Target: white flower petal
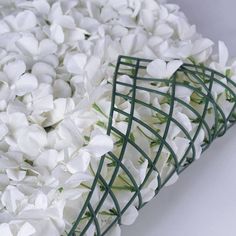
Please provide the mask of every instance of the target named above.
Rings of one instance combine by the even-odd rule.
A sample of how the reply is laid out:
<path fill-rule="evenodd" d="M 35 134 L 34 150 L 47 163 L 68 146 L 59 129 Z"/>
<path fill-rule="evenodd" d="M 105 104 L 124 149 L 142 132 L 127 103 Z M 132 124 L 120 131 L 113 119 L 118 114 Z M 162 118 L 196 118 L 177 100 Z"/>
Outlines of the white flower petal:
<path fill-rule="evenodd" d="M 160 24 L 158 24 L 154 31 L 155 35 L 160 36 L 162 38 L 167 39 L 171 37 L 171 36 L 174 32 L 174 31 L 168 24 L 162 23 Z"/>
<path fill-rule="evenodd" d="M 180 68 L 183 63 L 182 61 L 178 60 L 174 60 L 167 63 L 167 78 L 169 78 Z"/>
<path fill-rule="evenodd" d="M 195 148 L 196 152 L 195 154 L 195 158 L 197 161 L 200 157 L 202 152 L 202 149 L 201 144 L 202 144 L 205 137 L 205 133 L 203 129 L 201 129 L 194 143 Z"/>
<path fill-rule="evenodd" d="M 69 119 L 64 119 L 60 124 L 58 128 L 58 133 L 62 139 L 67 142 L 71 144 L 70 145 L 72 144 L 78 148 L 81 147 L 81 146 L 83 142 L 83 138 L 81 133 L 78 128 L 77 128 L 75 123 L 70 119 L 68 118 Z"/>
<path fill-rule="evenodd" d="M 143 23 L 145 28 L 149 31 L 152 31 L 154 26 L 155 21 L 154 16 L 152 10 L 149 10 L 145 9 L 141 11 L 141 19 Z"/>
<path fill-rule="evenodd" d="M 29 223 L 27 222 L 23 224 L 17 234 L 17 236 L 30 236 L 34 234 L 35 232 L 36 234 L 36 232 L 35 228 Z"/>
<path fill-rule="evenodd" d="M 38 83 L 37 79 L 34 75 L 27 73 L 23 75 L 15 82 L 15 91 L 16 95 L 21 96 L 22 96 L 33 91 L 34 90 L 38 87 Z"/>
<path fill-rule="evenodd" d="M 74 201 L 74 200 L 78 200 L 82 195 L 84 193 L 88 192 L 88 190 L 87 189 L 83 190 L 85 189 L 67 189 L 69 190 L 64 190 L 61 195 L 62 195 L 63 199 Z"/>
<path fill-rule="evenodd" d="M 51 111 L 47 113 L 47 118 L 43 123 L 45 127 L 47 127 L 55 124 L 63 120 L 66 114 L 67 113 L 73 110 L 75 106 L 74 105 L 74 101 L 70 98 L 67 99 L 63 98 L 59 98 L 55 100 L 54 101 L 54 107 Z"/>
<path fill-rule="evenodd" d="M 101 20 L 102 18 L 103 22 L 107 22 L 108 21 L 116 18 L 117 16 L 117 12 L 112 9 L 112 7 L 108 6 L 104 6 L 101 11 Z"/>
<path fill-rule="evenodd" d="M 159 59 L 157 59 L 153 61 L 147 66 L 147 73 L 153 77 L 156 78 L 163 79 L 170 78 L 179 68 L 183 63 L 182 61 L 178 60 L 174 60 L 167 63 L 163 60 Z"/>
<path fill-rule="evenodd" d="M 9 63 L 4 66 L 3 70 L 12 81 L 13 81 L 19 78 L 26 70 L 26 66 L 24 62 L 25 61 L 19 60 L 15 60 L 17 61 L 11 62 Z"/>
<path fill-rule="evenodd" d="M 177 148 L 176 155 L 177 156 L 179 161 L 182 159 L 186 151 L 190 144 L 190 141 L 188 139 L 180 137 L 176 137 L 174 140 L 175 143 Z"/>
<path fill-rule="evenodd" d="M 54 106 L 53 103 L 52 89 L 50 85 L 42 83 L 40 83 L 38 88 L 34 91 L 32 92 L 33 104 L 33 110 L 37 112 L 38 113 L 46 112 L 52 110 Z"/>
<path fill-rule="evenodd" d="M 36 125 L 32 125 L 26 128 L 22 128 L 17 134 L 17 141 L 19 149 L 26 154 L 29 155 L 30 160 L 31 159 L 38 155 L 43 147 L 47 144 L 47 138 L 46 133 L 40 126 Z"/>
<path fill-rule="evenodd" d="M 185 114 L 180 112 L 176 112 L 176 114 L 174 116 L 179 123 L 182 124 L 185 129 L 189 132 L 192 130 L 192 124 L 189 118 Z"/>
<path fill-rule="evenodd" d="M 35 201 L 35 205 L 36 209 L 42 209 L 46 210 L 48 207 L 48 200 L 46 195 L 42 193 L 39 193 L 36 198 Z"/>
<path fill-rule="evenodd" d="M 39 12 L 42 14 L 46 14 L 44 15 L 48 14 L 49 10 L 50 10 L 50 6 L 48 2 L 45 0 L 34 0 L 32 4 L 37 10 Z"/>
<path fill-rule="evenodd" d="M 18 29 L 23 30 L 28 30 L 36 26 L 37 22 L 37 19 L 34 13 L 30 11 L 26 10 L 24 11 L 19 13 L 16 17 L 16 22 Z"/>
<path fill-rule="evenodd" d="M 53 85 L 54 95 L 55 98 L 64 98 L 71 97 L 72 91 L 70 85 L 65 81 L 61 79 L 57 79 L 57 81 L 56 79 Z"/>
<path fill-rule="evenodd" d="M 226 46 L 224 42 L 220 41 L 219 42 L 219 64 L 222 66 L 226 66 L 227 62 L 228 62 L 229 54 L 228 48 Z"/>
<path fill-rule="evenodd" d="M 83 173 L 79 172 L 77 173 L 76 173 L 72 175 L 71 176 L 71 177 L 67 179 L 65 183 L 67 187 L 68 186 L 75 187 L 79 186 L 82 182 L 90 181 L 93 180 L 93 176 L 88 173 Z"/>
<path fill-rule="evenodd" d="M 41 56 L 45 56 L 47 55 L 56 53 L 57 49 L 57 46 L 52 40 L 48 39 L 44 39 L 40 42 L 39 47 L 39 53 Z"/>
<path fill-rule="evenodd" d="M 40 220 L 36 218 L 37 220 L 35 224 L 33 225 L 36 230 L 36 232 L 40 232 L 41 235 L 46 236 L 55 236 L 53 235 L 57 236 L 61 235 L 61 229 L 59 229 L 55 223 L 55 220 L 53 220 L 47 217 L 46 219 L 40 219 Z M 35 212 L 30 212 L 31 217 L 29 216 L 30 219 L 34 213 Z M 45 214 L 43 214 L 44 216 L 45 218 Z"/>
<path fill-rule="evenodd" d="M 51 37 L 56 43 L 60 44 L 64 42 L 64 34 L 63 30 L 61 26 L 56 24 L 52 24 L 50 28 Z"/>
<path fill-rule="evenodd" d="M 48 75 L 54 78 L 56 75 L 54 68 L 50 65 L 44 62 L 38 62 L 33 65 L 31 73 L 37 76 L 38 77 L 40 82 L 45 82 L 47 81 L 43 81 L 44 76 L 47 75 Z"/>
<path fill-rule="evenodd" d="M 220 84 L 216 82 L 214 82 L 212 86 L 212 92 L 214 99 L 217 99 L 218 95 L 222 94 L 226 89 L 225 87 Z M 227 85 L 227 80 L 226 78 L 222 78 L 220 82 L 226 85 Z"/>
<path fill-rule="evenodd" d="M 175 183 L 176 183 L 179 178 L 178 174 L 175 172 L 168 181 L 165 185 L 166 187 L 171 185 Z"/>
<path fill-rule="evenodd" d="M 98 71 L 101 65 L 101 59 L 97 57 L 93 56 L 88 60 L 88 61 L 86 65 L 85 69 L 87 73 L 87 75 L 89 79 L 93 79 L 95 75 L 96 76 L 98 73 Z"/>
<path fill-rule="evenodd" d="M 193 92 L 194 91 L 189 88 L 182 86 L 176 86 L 175 95 L 177 98 L 181 98 L 181 100 L 186 101 L 188 103 L 190 102 L 190 98 Z"/>
<path fill-rule="evenodd" d="M 123 83 L 131 85 L 132 84 L 132 80 L 129 76 L 125 75 L 121 76 L 118 78 L 118 81 Z M 117 84 L 116 88 L 117 90 L 117 92 L 122 93 L 129 93 L 127 92 L 131 89 L 128 87 L 123 85 Z"/>
<path fill-rule="evenodd" d="M 65 41 L 73 42 L 74 41 L 84 40 L 85 39 L 85 35 L 89 35 L 89 32 L 88 32 L 84 30 L 79 28 L 75 28 L 75 29 L 72 30 L 72 29 L 68 31 L 66 35 L 65 36 Z"/>
<path fill-rule="evenodd" d="M 87 56 L 85 54 L 77 53 L 79 54 L 70 55 L 65 58 L 65 62 L 64 62 L 68 71 L 69 72 L 75 74 L 82 74 L 85 66 L 87 62 Z"/>
<path fill-rule="evenodd" d="M 30 35 L 27 35 L 23 36 L 19 39 L 17 40 L 16 45 L 21 51 L 27 55 L 37 55 L 38 53 L 38 41 L 34 36 Z"/>
<path fill-rule="evenodd" d="M 117 224 L 116 224 L 111 228 L 112 229 L 108 231 L 107 236 L 121 236 L 121 229 L 119 225 Z"/>
<path fill-rule="evenodd" d="M 51 170 L 57 166 L 58 162 L 63 160 L 63 158 L 62 154 L 57 151 L 53 149 L 49 149 L 41 153 L 38 157 L 34 162 L 35 165 L 48 167 Z"/>
<path fill-rule="evenodd" d="M 16 187 L 10 186 L 8 186 L 3 193 L 1 199 L 2 203 L 6 208 L 7 210 L 11 212 L 15 212 L 17 208 L 17 204 L 18 204 L 20 200 L 22 200 L 24 197 L 23 193 L 19 191 Z"/>
<path fill-rule="evenodd" d="M 4 34 L 5 33 L 10 32 L 10 29 L 7 23 L 3 21 L 0 21 L 0 34 Z"/>
<path fill-rule="evenodd" d="M 17 169 L 7 169 L 6 172 L 9 179 L 16 181 L 21 181 L 25 178 L 26 174 L 26 171 L 21 171 Z"/>
<path fill-rule="evenodd" d="M 212 47 L 214 43 L 211 40 L 207 39 L 206 39 L 202 38 L 204 39 L 199 39 L 195 41 L 193 45 L 192 52 L 193 55 L 198 54 L 207 49 L 210 47 Z"/>
<path fill-rule="evenodd" d="M 67 166 L 68 170 L 73 174 L 77 173 L 78 172 L 85 172 L 87 169 L 89 165 L 90 161 L 90 154 L 87 152 L 82 150 L 68 162 L 66 166 Z"/>
<path fill-rule="evenodd" d="M 13 236 L 13 235 L 9 226 L 10 225 L 6 223 L 2 223 L 1 225 L 0 223 L 0 231 L 2 235 L 7 236 Z"/>
<path fill-rule="evenodd" d="M 136 35 L 134 34 L 130 34 L 128 35 L 123 37 L 121 41 L 121 44 L 125 55 L 129 55 L 133 53 L 133 51 L 132 51 L 135 45 L 136 41 Z"/>
<path fill-rule="evenodd" d="M 62 7 L 61 9 L 61 4 L 60 2 L 56 2 L 52 4 L 49 15 L 49 19 L 52 21 L 58 17 L 62 16 L 63 14 Z"/>
<path fill-rule="evenodd" d="M 15 112 L 15 113 L 8 114 L 5 118 L 6 119 L 3 119 L 6 124 L 7 125 L 9 130 L 13 133 L 19 129 L 19 128 L 26 127 L 28 126 L 28 122 L 27 118 L 25 114 L 19 112 Z"/>
<path fill-rule="evenodd" d="M 163 60 L 157 59 L 148 64 L 147 69 L 147 73 L 151 76 L 155 78 L 165 78 L 166 76 L 166 69 L 167 71 L 166 62 Z"/>
<path fill-rule="evenodd" d="M 7 136 L 8 131 L 8 127 L 3 123 L 0 123 L 0 139 L 1 141 L 6 134 Z"/>
<path fill-rule="evenodd" d="M 109 136 L 105 135 L 97 135 L 91 139 L 89 143 L 85 148 L 85 150 L 86 150 L 94 156 L 96 157 L 100 157 L 113 149 L 113 142 L 111 138 Z"/>
<path fill-rule="evenodd" d="M 122 216 L 121 220 L 122 224 L 126 225 L 130 225 L 134 223 L 134 222 L 138 216 L 138 211 L 135 206 L 133 206 L 131 205 L 124 213 Z"/>
<path fill-rule="evenodd" d="M 54 23 L 55 23 L 62 26 L 63 28 L 74 29 L 76 26 L 74 20 L 71 16 L 64 15 L 60 15 L 62 16 L 59 16 L 54 19 Z"/>

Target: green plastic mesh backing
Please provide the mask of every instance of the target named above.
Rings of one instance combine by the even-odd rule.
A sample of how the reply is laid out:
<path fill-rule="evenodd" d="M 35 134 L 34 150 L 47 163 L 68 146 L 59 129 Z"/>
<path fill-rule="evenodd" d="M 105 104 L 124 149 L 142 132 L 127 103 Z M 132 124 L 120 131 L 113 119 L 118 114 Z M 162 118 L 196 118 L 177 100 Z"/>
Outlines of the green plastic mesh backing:
<path fill-rule="evenodd" d="M 121 224 L 122 216 L 129 206 L 135 201 L 138 210 L 145 205 L 141 192 L 153 172 L 158 173 L 158 186 L 156 190 L 156 195 L 174 173 L 180 174 L 186 168 L 195 160 L 196 152 L 195 142 L 197 139 L 200 131 L 204 129 L 205 137 L 201 147 L 203 151 L 207 149 L 214 139 L 224 134 L 228 128 L 232 126 L 236 118 L 235 114 L 236 98 L 235 91 L 236 85 L 232 80 L 217 72 L 201 65 L 187 64 L 183 64 L 173 76 L 169 79 L 149 78 L 146 73 L 146 68 L 151 60 L 120 56 L 117 62 L 114 78 L 112 100 L 109 122 L 107 130 L 107 134 L 117 137 L 117 144 L 119 151 L 114 152 L 110 152 L 101 158 L 91 189 L 77 219 L 74 223 L 69 235 L 84 235 L 91 224 L 95 225 L 97 236 L 104 235 L 108 232 L 115 223 Z M 138 152 L 142 158 L 148 160 L 148 170 L 145 178 L 143 182 L 138 184 L 134 176 L 130 173 L 128 168 L 122 162 L 126 153 L 128 146 L 130 146 Z M 151 157 L 141 149 L 132 136 L 132 131 L 134 123 L 152 135 L 158 144 L 158 149 L 155 156 Z M 171 146 L 167 140 L 168 133 L 172 124 L 178 125 L 184 137 L 189 140 L 189 146 L 180 161 Z M 135 110 L 136 106 L 148 108 L 158 115 L 160 123 L 166 127 L 162 133 L 146 124 L 145 121 L 135 115 Z M 121 205 L 116 197 L 115 191 L 119 191 L 119 187 L 115 186 L 116 179 L 121 170 L 125 174 L 129 183 L 127 186 L 132 194 L 127 204 Z M 178 122 L 173 115 L 176 103 L 184 109 L 191 116 L 195 118 L 190 121 L 198 126 L 191 135 L 183 125 Z M 114 216 L 108 227 L 102 228 L 97 217 L 103 206 L 109 198 L 114 203 L 114 207 L 111 211 Z M 169 105 L 168 113 L 136 97 L 138 91 L 146 91 Z M 169 152 L 169 167 L 165 175 L 160 174 L 161 153 L 165 147 Z M 127 128 L 125 132 L 118 129 L 114 126 L 114 114 L 124 117 L 127 123 Z M 176 96 L 176 91 L 180 88 L 185 88 L 192 90 L 191 102 L 188 102 L 180 96 Z M 106 164 L 109 159 L 112 170 L 112 174 L 109 180 L 105 179 L 102 174 L 103 166 Z M 104 192 L 98 204 L 91 204 L 95 196 L 94 191 L 97 186 Z M 129 112 L 123 110 L 116 106 L 117 102 L 124 100 L 130 102 L 130 107 Z M 213 90 L 220 87 L 224 89 L 224 95 L 216 97 Z M 122 75 L 128 75 L 132 82 L 128 83 L 121 81 Z M 117 88 L 123 86 L 127 89 L 125 93 L 120 92 Z M 165 92 L 160 88 L 159 84 L 169 88 Z M 230 112 L 225 111 L 226 106 Z M 78 225 L 80 229 L 78 232 Z"/>

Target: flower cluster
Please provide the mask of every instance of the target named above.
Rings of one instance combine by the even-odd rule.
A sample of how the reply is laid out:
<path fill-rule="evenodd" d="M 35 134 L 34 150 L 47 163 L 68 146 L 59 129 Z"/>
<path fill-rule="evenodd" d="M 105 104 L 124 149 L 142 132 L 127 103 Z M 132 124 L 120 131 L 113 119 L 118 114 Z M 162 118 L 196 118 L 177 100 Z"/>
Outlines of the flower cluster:
<path fill-rule="evenodd" d="M 33 0 L 2 0 L 0 8 L 0 159 L 0 231 L 3 236 L 55 236 L 66 235 L 70 230 L 91 188 L 101 156 L 112 150 L 118 150 L 122 142 L 114 136 L 107 136 L 106 131 L 111 103 L 112 80 L 115 65 L 118 55 L 129 55 L 155 60 L 147 66 L 147 74 L 153 78 L 168 79 L 184 62 L 203 63 L 217 70 L 236 81 L 236 61 L 228 62 L 228 51 L 223 42 L 219 42 L 219 54 L 213 55 L 213 42 L 197 33 L 195 27 L 189 24 L 186 18 L 177 5 L 170 4 L 155 0 Z M 148 169 L 147 160 L 134 158 L 136 155 L 131 148 L 129 153 L 124 157 L 123 163 L 135 177 L 138 184 L 142 184 Z M 115 182 L 113 189 L 121 205 L 125 205 L 133 189 L 126 180 L 125 175 L 121 172 Z M 160 145 L 136 125 L 132 134 L 134 139 L 152 156 Z M 180 158 L 189 144 L 174 125 L 167 140 Z M 115 214 L 112 201 L 107 200 L 97 216 L 102 227 L 106 227 Z M 181 107 L 175 107 L 173 116 L 190 133 L 197 127 Z M 168 102 L 164 102 L 146 92 L 139 92 L 136 97 L 148 104 L 152 104 L 164 111 L 169 111 Z M 155 123 L 161 133 L 165 126 L 164 117 L 155 117 L 137 106 L 135 113 L 147 122 Z M 145 203 L 152 198 L 158 185 L 155 171 L 141 192 Z M 138 214 L 135 203 L 122 216 L 122 224 L 132 224 Z M 161 175 L 166 175 L 169 157 L 168 150 L 163 150 L 162 162 L 158 163 Z M 175 93 L 187 102 L 192 102 L 192 92 L 187 89 L 181 89 Z M 102 176 L 109 179 L 114 166 L 109 160 L 105 160 Z M 116 116 L 115 118 L 117 130 L 126 130 L 127 123 L 124 118 Z M 201 153 L 201 144 L 204 138 L 203 129 L 195 144 L 198 158 Z M 95 190 L 96 197 L 91 204 L 96 205 L 104 190 L 98 185 Z M 122 100 L 115 105 L 125 111 L 131 108 L 129 102 Z M 232 106 L 224 106 L 227 94 L 219 99 L 226 115 Z M 225 90 L 215 84 L 214 96 L 219 97 Z M 93 223 L 85 235 L 94 236 L 95 227 Z M 111 235 L 120 235 L 120 229 L 118 225 L 113 228 Z M 122 76 L 123 81 L 129 84 L 129 76 Z M 159 87 L 163 92 L 168 90 L 160 82 Z M 175 182 L 176 174 L 168 183 Z M 87 212 L 83 219 L 89 217 Z M 124 92 L 121 86 L 119 92 Z"/>

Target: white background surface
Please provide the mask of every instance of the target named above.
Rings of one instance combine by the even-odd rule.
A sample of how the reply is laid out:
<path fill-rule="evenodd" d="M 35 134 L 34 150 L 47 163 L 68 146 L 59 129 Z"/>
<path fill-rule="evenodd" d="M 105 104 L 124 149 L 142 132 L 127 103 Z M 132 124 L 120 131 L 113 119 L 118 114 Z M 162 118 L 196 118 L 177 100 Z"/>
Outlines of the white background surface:
<path fill-rule="evenodd" d="M 232 127 L 223 138 L 216 140 L 208 150 L 203 154 L 201 159 L 188 168 L 180 177 L 177 183 L 168 188 L 163 188 L 159 195 L 148 204 L 140 211 L 140 215 L 135 223 L 129 227 L 122 226 L 122 236 L 236 236 L 236 127 Z M 190 21 L 192 23 L 196 24 L 199 32 L 215 41 L 224 40 L 229 47 L 232 56 L 236 56 L 236 0 L 168 0 L 180 5 Z"/>

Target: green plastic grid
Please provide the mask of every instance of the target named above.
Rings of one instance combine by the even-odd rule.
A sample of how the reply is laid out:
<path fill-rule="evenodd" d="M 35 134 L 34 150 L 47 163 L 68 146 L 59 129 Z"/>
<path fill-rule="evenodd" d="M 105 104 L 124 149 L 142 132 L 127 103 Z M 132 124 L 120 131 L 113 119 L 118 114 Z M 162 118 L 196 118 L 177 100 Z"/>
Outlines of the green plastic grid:
<path fill-rule="evenodd" d="M 79 214 L 68 236 L 85 235 L 91 224 L 94 224 L 96 229 L 96 236 L 103 236 L 117 223 L 121 224 L 121 217 L 128 208 L 137 198 L 138 202 L 137 208 L 138 210 L 146 204 L 142 199 L 141 189 L 144 187 L 153 171 L 157 172 L 158 184 L 156 195 L 176 171 L 178 175 L 190 165 L 195 159 L 196 152 L 194 143 L 198 136 L 201 129 L 205 130 L 205 139 L 202 145 L 203 151 L 207 149 L 214 139 L 223 135 L 235 122 L 236 95 L 234 91 L 236 84 L 230 79 L 220 73 L 213 70 L 202 65 L 188 64 L 184 63 L 170 79 L 149 78 L 145 73 L 147 66 L 152 60 L 124 56 L 119 56 L 116 67 L 114 76 L 111 107 L 107 132 L 108 136 L 114 134 L 122 138 L 123 143 L 118 157 L 115 153 L 110 152 L 102 157 L 96 171 L 91 189 Z M 133 147 L 149 162 L 149 167 L 144 180 L 139 186 L 136 182 L 135 179 L 126 167 L 122 162 L 128 144 Z M 159 141 L 159 147 L 154 159 L 150 158 L 148 154 L 141 149 L 130 136 L 133 123 L 137 123 L 154 135 Z M 135 107 L 137 103 L 154 111 L 164 117 L 166 125 L 162 136 L 157 131 L 135 116 Z M 189 145 L 183 157 L 179 162 L 175 153 L 166 140 L 171 123 L 177 125 L 189 141 Z M 129 178 L 132 188 L 133 195 L 125 206 L 122 209 L 112 189 L 115 181 L 120 170 L 124 171 Z M 188 131 L 173 117 L 174 105 L 178 103 L 198 118 L 194 121 L 198 126 L 192 138 Z M 168 113 L 163 111 L 136 98 L 136 94 L 139 90 L 144 91 L 161 96 L 167 100 L 170 108 Z M 113 220 L 106 229 L 101 229 L 97 216 L 104 203 L 108 197 L 112 199 L 115 209 L 115 216 Z M 199 103 L 203 104 L 204 108 L 201 113 L 195 109 L 190 104 L 175 96 L 177 85 L 189 89 L 200 99 Z M 232 104 L 231 111 L 226 118 L 222 108 L 212 94 L 213 84 L 217 84 L 224 88 L 228 96 L 228 102 Z M 163 179 L 156 166 L 159 160 L 162 151 L 164 147 L 168 149 L 172 157 L 173 167 L 168 176 Z M 115 112 L 127 117 L 127 131 L 123 133 L 113 126 L 113 118 Z M 101 173 L 106 157 L 115 163 L 113 173 L 108 183 L 106 182 Z M 93 208 L 91 202 L 95 188 L 98 185 L 102 186 L 104 193 L 97 206 Z M 129 101 L 131 108 L 129 113 L 123 111 L 116 106 L 116 99 L 123 99 Z M 161 83 L 169 87 L 169 91 L 165 93 L 155 88 L 150 88 L 151 83 Z M 211 105 L 214 124 L 211 128 L 205 119 L 210 105 Z M 124 94 L 117 92 L 117 85 L 126 87 L 130 89 L 130 94 Z M 132 80 L 132 84 L 122 82 L 118 79 L 123 75 L 128 75 Z M 87 221 L 82 230 L 78 232 L 77 228 L 86 217 Z M 178 75 L 180 73 L 185 76 L 185 81 L 180 81 Z M 227 84 L 221 82 L 225 77 Z M 85 217 L 86 213 L 90 213 Z M 147 84 L 147 86 L 142 85 Z"/>

